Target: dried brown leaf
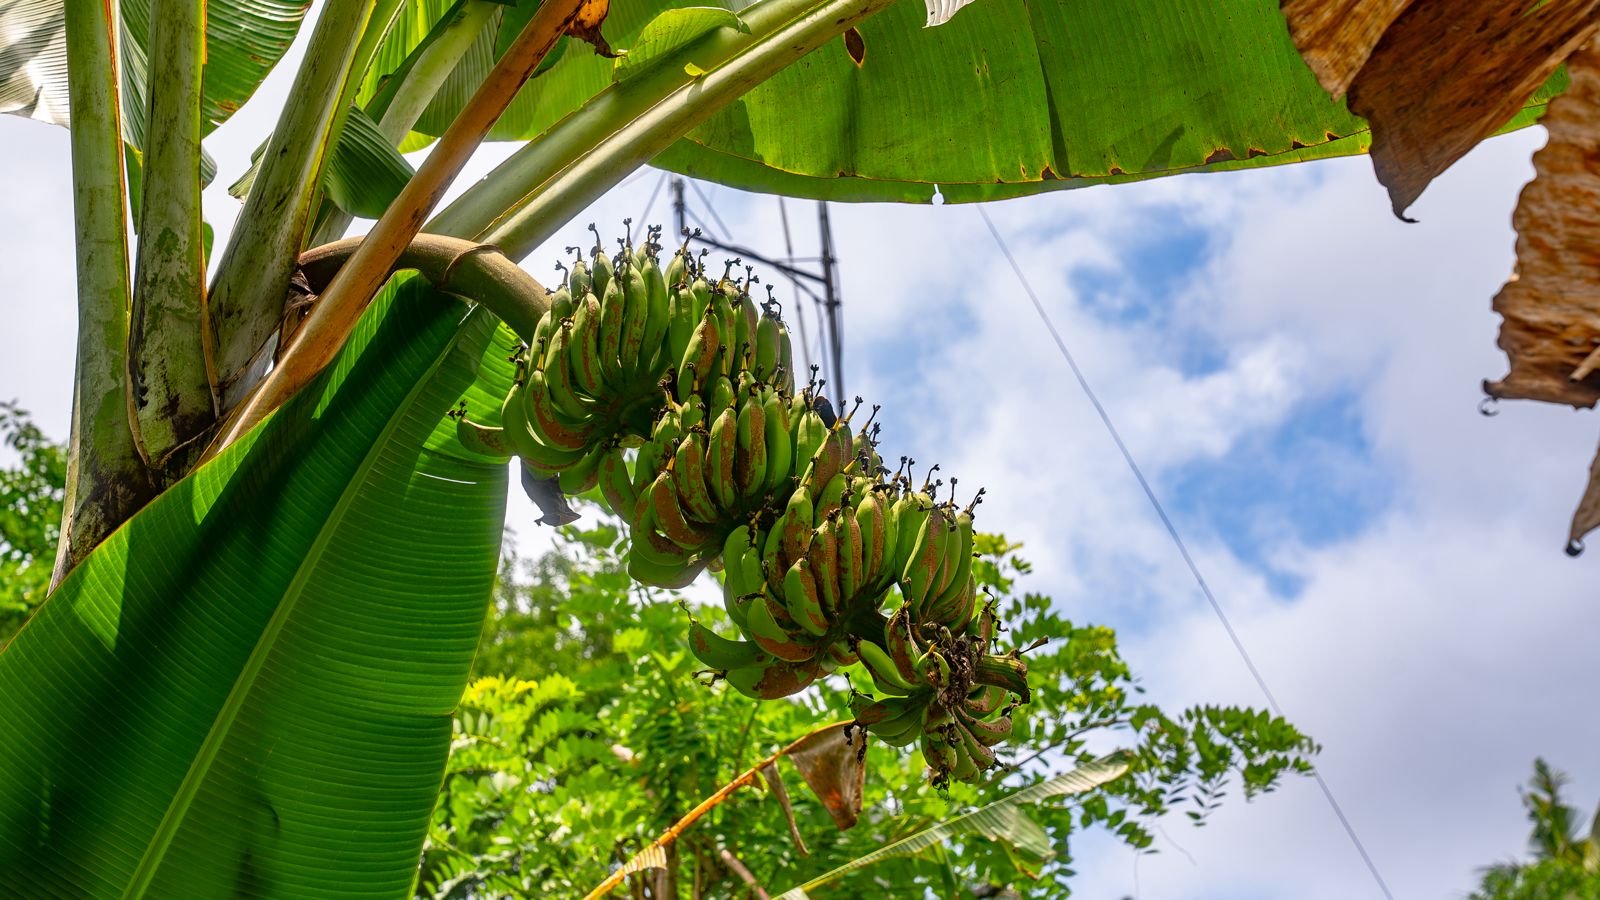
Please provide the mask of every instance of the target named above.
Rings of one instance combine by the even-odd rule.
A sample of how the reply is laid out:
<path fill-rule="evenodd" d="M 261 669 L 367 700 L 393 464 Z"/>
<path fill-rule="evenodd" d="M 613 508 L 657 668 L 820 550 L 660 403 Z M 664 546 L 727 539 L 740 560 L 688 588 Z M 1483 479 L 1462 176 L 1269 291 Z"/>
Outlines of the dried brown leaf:
<path fill-rule="evenodd" d="M 1517 272 L 1495 297 L 1494 307 L 1504 318 L 1498 342 L 1510 359 L 1510 371 L 1501 381 L 1484 383 L 1485 391 L 1493 397 L 1527 399 L 1591 408 L 1600 398 L 1600 377 L 1571 377 L 1600 344 L 1600 50 L 1590 44 L 1569 60 L 1570 84 L 1566 92 L 1552 101 L 1543 120 L 1549 134 L 1546 146 L 1533 155 L 1535 178 L 1523 190 L 1512 220 L 1517 234 Z"/>
<path fill-rule="evenodd" d="M 1592 461 L 1585 491 L 1575 512 L 1572 520 L 1566 552 L 1573 557 L 1582 553 L 1584 548 L 1583 537 L 1600 526 L 1600 451 Z"/>
<path fill-rule="evenodd" d="M 840 830 L 847 830 L 856 824 L 862 807 L 865 772 L 865 729 L 850 729 L 850 722 L 811 733 L 788 747 L 786 754 L 832 817 Z"/>
<path fill-rule="evenodd" d="M 1384 32 L 1412 0 L 1282 0 L 1281 9 L 1296 47 L 1325 90 L 1336 99 L 1342 97 L 1377 45 Z"/>
<path fill-rule="evenodd" d="M 1373 137 L 1371 152 L 1378 180 L 1388 189 L 1395 214 L 1401 216 L 1433 179 L 1512 117 L 1564 59 L 1585 42 L 1596 28 L 1596 0 L 1416 0 L 1390 25 L 1349 88 L 1349 108 L 1371 124 Z"/>

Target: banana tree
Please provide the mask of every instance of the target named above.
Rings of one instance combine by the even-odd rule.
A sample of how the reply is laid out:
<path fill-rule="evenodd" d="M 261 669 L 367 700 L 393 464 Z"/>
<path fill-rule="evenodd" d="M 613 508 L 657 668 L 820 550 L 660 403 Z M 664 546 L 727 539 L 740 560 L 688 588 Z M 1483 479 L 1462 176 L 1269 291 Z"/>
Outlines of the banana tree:
<path fill-rule="evenodd" d="M 492 411 L 514 375 L 506 358 L 545 308 L 545 291 L 512 265 L 638 167 L 648 164 L 742 188 L 837 200 L 976 201 L 1177 173 L 1254 167 L 1365 151 L 1367 126 L 1324 92 L 1299 57 L 1273 0 L 1116 4 L 1015 0 L 773 0 L 699 8 L 663 0 L 324 0 L 284 109 L 249 174 L 234 186 L 246 201 L 226 245 L 212 254 L 200 208 L 205 136 L 247 101 L 299 32 L 308 0 L 15 0 L 0 7 L 0 109 L 71 127 L 80 317 L 67 496 L 54 592 L 0 656 L 0 882 L 62 896 L 398 895 L 410 884 L 448 749 L 451 713 L 464 686 L 502 540 L 507 466 L 461 444 L 447 413 L 461 405 Z M 484 139 L 520 142 L 509 158 L 443 210 L 434 207 Z M 354 216 L 376 216 L 364 239 L 334 245 Z M 1532 121 L 1549 95 L 1539 93 L 1509 125 Z M 398 154 L 434 145 L 417 172 Z"/>

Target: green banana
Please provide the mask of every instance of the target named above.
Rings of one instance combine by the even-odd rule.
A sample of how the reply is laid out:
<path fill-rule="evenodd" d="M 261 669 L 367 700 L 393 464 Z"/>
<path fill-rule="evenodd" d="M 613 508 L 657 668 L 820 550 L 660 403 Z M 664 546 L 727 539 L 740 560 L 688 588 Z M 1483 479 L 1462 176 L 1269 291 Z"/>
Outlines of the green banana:
<path fill-rule="evenodd" d="M 527 421 L 544 444 L 558 450 L 580 450 L 588 447 L 596 436 L 595 424 L 569 425 L 557 410 L 550 386 L 543 372 L 535 369 L 529 373 L 526 387 L 522 393 L 524 412 Z"/>
<path fill-rule="evenodd" d="M 683 357 L 678 362 L 676 373 L 676 395 L 680 402 L 699 390 L 701 385 L 714 374 L 712 367 L 720 346 L 720 327 L 714 316 L 709 315 L 702 318 L 695 327 Z"/>
<path fill-rule="evenodd" d="M 819 587 L 809 560 L 800 558 L 786 573 L 783 586 L 784 606 L 789 616 L 811 635 L 821 637 L 827 634 L 831 622 L 822 602 Z"/>
<path fill-rule="evenodd" d="M 598 297 L 603 298 L 613 275 L 613 267 L 610 258 L 602 249 L 597 234 L 596 245 L 592 252 L 592 263 L 590 267 L 591 291 Z"/>
<path fill-rule="evenodd" d="M 641 268 L 647 301 L 647 310 L 640 354 L 640 365 L 648 371 L 647 381 L 654 381 L 660 378 L 668 364 L 676 364 L 681 357 L 669 355 L 664 348 L 671 322 L 672 310 L 667 281 L 654 257 L 647 256 Z"/>
<path fill-rule="evenodd" d="M 737 452 L 737 416 L 731 408 L 723 411 L 713 423 L 708 435 L 705 473 L 710 494 L 715 498 L 723 512 L 731 515 L 738 509 L 740 499 L 735 478 L 735 463 Z"/>
<path fill-rule="evenodd" d="M 613 445 L 601 459 L 599 465 L 599 484 L 603 496 L 612 513 L 627 520 L 632 519 L 638 498 L 624 456 L 624 451 L 620 445 Z"/>
<path fill-rule="evenodd" d="M 626 309 L 626 301 L 621 277 L 614 271 L 608 276 L 606 290 L 597 293 L 600 299 L 602 313 L 598 347 L 605 383 L 614 391 L 623 391 L 627 386 L 627 381 L 622 370 L 621 355 Z"/>
<path fill-rule="evenodd" d="M 704 460 L 706 437 L 704 431 L 694 430 L 686 433 L 678 444 L 672 471 L 674 486 L 685 512 L 694 521 L 708 526 L 721 521 L 720 512 L 708 488 L 705 475 Z"/>
<path fill-rule="evenodd" d="M 811 550 L 806 560 L 810 564 L 823 609 L 830 619 L 840 617 L 843 603 L 839 591 L 839 536 L 837 525 L 838 517 L 829 517 L 814 533 Z"/>
<path fill-rule="evenodd" d="M 691 623 L 689 634 L 690 651 L 704 664 L 718 670 L 725 670 L 762 665 L 774 659 L 755 644 L 747 641 L 724 638 L 697 621 Z"/>
<path fill-rule="evenodd" d="M 817 646 L 808 640 L 804 640 L 781 624 L 779 619 L 789 619 L 789 614 L 779 608 L 775 599 L 770 594 L 765 593 L 753 599 L 748 611 L 748 635 L 763 649 L 780 659 L 793 662 L 804 662 L 817 656 Z M 794 631 L 801 631 L 799 626 L 795 625 Z"/>
<path fill-rule="evenodd" d="M 575 262 L 569 274 L 567 286 L 573 297 L 580 297 L 590 290 L 592 282 L 588 269 L 580 256 Z M 577 248 L 569 248 L 569 251 L 576 251 Z"/>
<path fill-rule="evenodd" d="M 769 388 L 765 397 L 763 421 L 765 426 L 766 474 L 764 490 L 768 495 L 776 495 L 786 488 L 792 475 L 793 451 L 788 422 L 788 407 L 779 393 Z"/>
<path fill-rule="evenodd" d="M 938 610 L 954 610 L 958 608 L 962 592 L 967 591 L 971 582 L 971 570 L 973 547 L 973 517 L 970 507 L 954 515 L 952 534 L 946 540 L 944 558 L 939 575 L 940 583 L 929 608 Z M 961 628 L 952 627 L 958 633 L 964 629 L 966 623 L 962 622 Z M 949 619 L 953 622 L 961 616 L 955 615 Z"/>
<path fill-rule="evenodd" d="M 597 444 L 576 463 L 558 473 L 558 484 L 563 494 L 575 496 L 586 492 L 597 485 L 599 464 L 607 453 L 607 447 Z"/>
<path fill-rule="evenodd" d="M 619 269 L 616 277 L 622 281 L 625 300 L 622 341 L 620 349 L 620 358 L 623 375 L 629 383 L 635 383 L 642 378 L 647 378 L 650 360 L 644 358 L 644 334 L 649 315 L 650 297 L 640 268 L 636 263 Z"/>
<path fill-rule="evenodd" d="M 813 683 L 822 673 L 821 664 L 816 660 L 801 662 L 776 661 L 764 666 L 747 667 L 729 670 L 724 678 L 739 692 L 754 699 L 777 699 L 797 693 Z"/>
<path fill-rule="evenodd" d="M 734 476 L 737 492 L 744 502 L 756 501 L 765 491 L 767 470 L 765 416 L 764 408 L 758 396 L 753 392 L 745 395 L 737 417 Z"/>
<path fill-rule="evenodd" d="M 864 567 L 863 556 L 863 541 L 861 531 L 854 515 L 854 510 L 847 509 L 844 514 L 837 518 L 839 591 L 839 605 L 843 610 L 853 607 L 858 596 L 862 591 L 861 573 Z"/>
<path fill-rule="evenodd" d="M 600 303 L 592 293 L 585 293 L 577 304 L 569 349 L 574 380 L 580 391 L 592 398 L 605 397 L 605 388 L 599 354 Z"/>
<path fill-rule="evenodd" d="M 809 554 L 813 533 L 812 503 L 810 493 L 802 486 L 791 495 L 785 510 L 774 531 L 781 532 L 781 542 L 776 560 L 785 573 L 792 564 Z"/>
<path fill-rule="evenodd" d="M 815 526 L 819 528 L 823 521 L 841 509 L 843 504 L 843 496 L 849 481 L 845 475 L 841 473 L 833 476 L 831 480 L 825 482 L 816 494 L 813 512 Z M 812 490 L 818 490 L 813 486 Z"/>
<path fill-rule="evenodd" d="M 997 686 L 1017 694 L 1023 703 L 1030 702 L 1031 694 L 1027 681 L 1027 666 L 1021 659 L 1014 656 L 983 655 L 978 660 L 974 668 L 974 679 L 977 684 Z"/>
<path fill-rule="evenodd" d="M 548 387 L 550 399 L 563 414 L 578 422 L 587 421 L 591 415 L 591 407 L 575 393 L 570 367 L 572 328 L 570 322 L 563 322 L 560 328 L 556 330 L 543 369 L 544 377 Z"/>
<path fill-rule="evenodd" d="M 463 408 L 460 415 L 456 417 L 456 435 L 463 448 L 469 452 L 481 456 L 502 460 L 508 459 L 514 455 L 508 444 L 502 427 L 486 426 L 470 421 L 467 417 Z"/>
<path fill-rule="evenodd" d="M 992 747 L 1000 743 L 1010 736 L 1014 729 L 1013 720 L 1008 715 L 992 721 L 986 721 L 970 712 L 968 706 L 964 705 L 956 709 L 957 719 L 973 738 L 986 747 Z"/>
<path fill-rule="evenodd" d="M 764 312 L 757 326 L 753 368 L 757 378 L 766 383 L 773 383 L 782 353 L 780 345 L 781 335 L 777 316 L 770 306 Z"/>
<path fill-rule="evenodd" d="M 668 539 L 686 550 L 698 552 L 715 539 L 712 533 L 689 523 L 680 506 L 670 469 L 663 469 L 652 484 L 650 500 L 655 520 Z"/>
<path fill-rule="evenodd" d="M 886 650 L 878 644 L 870 640 L 862 639 L 853 644 L 853 648 L 861 660 L 862 664 L 882 692 L 902 696 L 908 696 L 919 690 L 920 686 L 903 678 Z"/>

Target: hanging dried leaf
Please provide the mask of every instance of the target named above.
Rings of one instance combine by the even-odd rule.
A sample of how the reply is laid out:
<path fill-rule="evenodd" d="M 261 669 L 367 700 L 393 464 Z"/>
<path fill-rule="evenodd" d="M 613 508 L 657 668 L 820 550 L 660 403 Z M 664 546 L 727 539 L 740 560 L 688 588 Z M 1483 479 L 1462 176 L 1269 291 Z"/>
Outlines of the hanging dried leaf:
<path fill-rule="evenodd" d="M 856 824 L 862 807 L 865 772 L 864 766 L 866 734 L 864 729 L 850 729 L 846 722 L 834 727 L 813 732 L 787 748 L 788 756 L 832 817 L 840 830 L 847 830 Z"/>
<path fill-rule="evenodd" d="M 592 45 L 598 55 L 605 58 L 615 59 L 618 55 L 610 46 L 601 31 L 601 27 L 609 13 L 609 0 L 587 0 L 579 8 L 568 29 L 569 34 Z"/>
<path fill-rule="evenodd" d="M 1584 550 L 1583 537 L 1600 526 L 1600 452 L 1598 452 L 1591 464 L 1588 482 L 1584 493 L 1574 514 L 1569 533 L 1569 540 L 1566 550 L 1569 556 L 1579 556 Z"/>
<path fill-rule="evenodd" d="M 1433 179 L 1513 116 L 1565 58 L 1585 42 L 1596 28 L 1596 0 L 1420 0 L 1409 5 L 1387 30 L 1349 88 L 1349 108 L 1371 124 L 1373 136 L 1371 152 L 1378 180 L 1388 188 L 1394 213 L 1400 217 Z"/>
<path fill-rule="evenodd" d="M 799 853 L 805 858 L 811 854 L 798 828 L 790 799 L 783 781 L 778 765 L 774 763 L 762 769 L 762 775 L 778 802 L 784 814 L 793 840 Z"/>
<path fill-rule="evenodd" d="M 1494 299 L 1494 309 L 1504 317 L 1498 343 L 1510 359 L 1510 372 L 1498 382 L 1485 382 L 1484 390 L 1493 397 L 1527 399 L 1591 408 L 1600 398 L 1600 380 L 1582 369 L 1600 343 L 1600 50 L 1591 44 L 1569 59 L 1570 84 L 1566 92 L 1552 101 L 1543 121 L 1548 131 L 1548 144 L 1534 155 L 1535 177 L 1523 191 L 1512 220 L 1517 234 L 1517 272 Z"/>
<path fill-rule="evenodd" d="M 1281 9 L 1296 47 L 1325 90 L 1336 99 L 1342 97 L 1377 45 L 1384 32 L 1412 0 L 1282 0 Z"/>

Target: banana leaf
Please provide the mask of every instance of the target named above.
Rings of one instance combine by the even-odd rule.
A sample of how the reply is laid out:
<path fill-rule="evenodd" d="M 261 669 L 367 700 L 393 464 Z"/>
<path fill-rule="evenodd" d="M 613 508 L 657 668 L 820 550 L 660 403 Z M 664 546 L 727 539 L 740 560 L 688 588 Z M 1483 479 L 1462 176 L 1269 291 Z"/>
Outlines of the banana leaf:
<path fill-rule="evenodd" d="M 1370 145 L 1366 124 L 1324 92 L 1291 43 L 1276 0 L 1153 0 L 1136 4 L 1075 0 L 975 0 L 944 25 L 927 29 L 924 0 L 902 0 L 859 27 L 864 56 L 859 66 L 840 39 L 754 89 L 654 160 L 662 168 L 745 189 L 824 199 L 930 202 L 937 192 L 947 202 L 986 200 L 1184 172 L 1240 169 L 1361 153 Z M 616 78 L 616 64 L 576 46 L 524 89 L 490 137 L 522 141 L 540 134 Z M 440 135 L 505 43 L 515 13 L 508 11 L 500 35 L 486 34 L 416 126 L 421 134 Z M 646 24 L 664 9 L 720 4 L 736 11 L 749 4 L 615 0 L 603 31 L 613 47 L 633 48 Z M 449 5 L 441 0 L 424 0 L 408 12 L 415 24 L 393 30 L 365 89 L 369 97 Z M 1558 75 L 1506 129 L 1530 125 L 1563 83 Z"/>
<path fill-rule="evenodd" d="M 506 495 L 506 467 L 468 459 L 444 414 L 464 396 L 480 405 L 508 382 L 504 360 L 513 339 L 487 314 L 412 281 L 384 292 L 330 371 L 261 427 L 151 503 L 80 564 L 0 654 L 0 881 L 35 897 L 399 896 L 409 889 L 449 748 L 451 717 L 468 675 L 496 567 Z"/>
<path fill-rule="evenodd" d="M 249 99 L 294 40 L 311 0 L 225 0 L 206 4 L 206 58 L 202 107 L 203 130 L 206 134 L 226 120 Z M 59 125 L 68 125 L 64 0 L 8 0 L 0 5 L 0 113 L 15 113 Z M 150 41 L 150 0 L 125 0 L 119 7 L 122 20 L 121 55 L 123 91 L 122 97 L 128 142 L 137 150 L 144 146 L 144 118 L 148 94 L 146 63 Z"/>
<path fill-rule="evenodd" d="M 1128 770 L 1128 764 L 1113 755 L 1026 787 L 992 803 L 889 844 L 855 859 L 782 894 L 777 900 L 806 900 L 808 891 L 887 858 L 915 855 L 942 847 L 951 839 L 973 834 L 1004 843 L 1011 852 L 1036 859 L 1050 856 L 1054 850 L 1044 829 L 1025 814 L 1021 809 L 1054 797 L 1085 792 L 1120 776 Z"/>

